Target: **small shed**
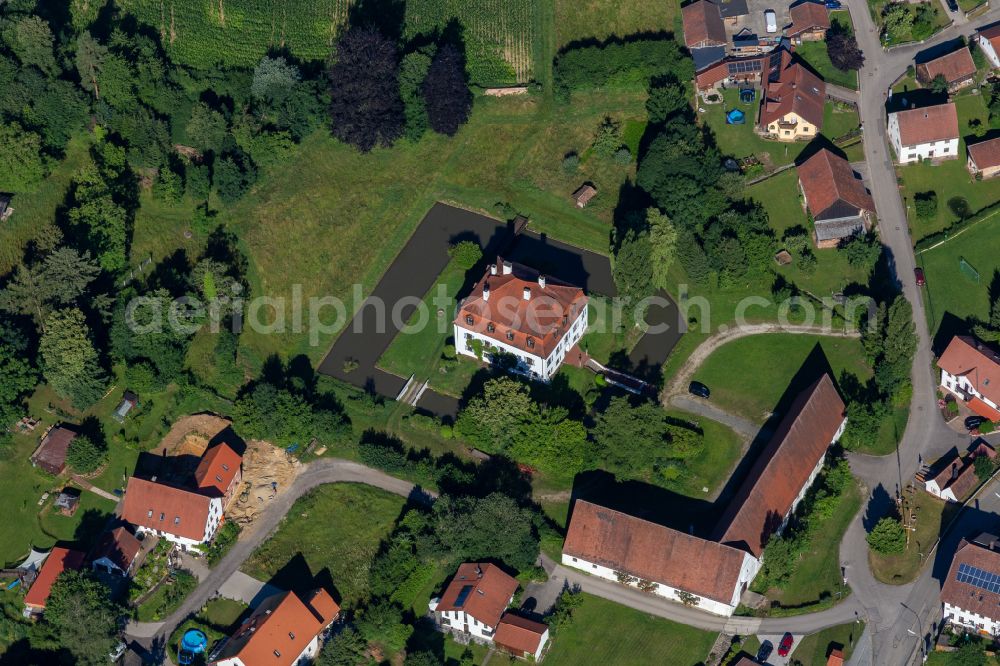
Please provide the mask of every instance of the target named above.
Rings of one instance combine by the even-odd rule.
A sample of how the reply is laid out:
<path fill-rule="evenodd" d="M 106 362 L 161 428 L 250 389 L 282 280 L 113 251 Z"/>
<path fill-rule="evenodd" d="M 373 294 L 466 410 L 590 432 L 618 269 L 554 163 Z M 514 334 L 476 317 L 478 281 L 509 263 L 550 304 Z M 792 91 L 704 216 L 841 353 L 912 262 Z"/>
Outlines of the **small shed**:
<path fill-rule="evenodd" d="M 584 208 L 597 193 L 596 187 L 588 183 L 585 183 L 574 192 L 572 196 L 578 208 Z"/>
<path fill-rule="evenodd" d="M 14 210 L 11 206 L 11 195 L 7 194 L 0 194 L 0 221 L 5 221 L 13 214 Z"/>
<path fill-rule="evenodd" d="M 792 263 L 793 259 L 792 255 L 786 250 L 782 249 L 774 255 L 775 260 L 779 265 L 783 266 Z"/>
<path fill-rule="evenodd" d="M 55 426 L 46 432 L 31 458 L 32 464 L 53 475 L 60 475 L 65 470 L 67 452 L 71 442 L 78 434 L 64 426 Z"/>
<path fill-rule="evenodd" d="M 120 423 L 124 422 L 127 415 L 134 407 L 138 405 L 138 396 L 134 393 L 130 391 L 125 391 L 121 401 L 112 416 Z"/>
<path fill-rule="evenodd" d="M 55 501 L 53 506 L 64 516 L 73 516 L 79 507 L 81 492 L 80 490 L 72 487 L 66 487 L 60 492 Z"/>

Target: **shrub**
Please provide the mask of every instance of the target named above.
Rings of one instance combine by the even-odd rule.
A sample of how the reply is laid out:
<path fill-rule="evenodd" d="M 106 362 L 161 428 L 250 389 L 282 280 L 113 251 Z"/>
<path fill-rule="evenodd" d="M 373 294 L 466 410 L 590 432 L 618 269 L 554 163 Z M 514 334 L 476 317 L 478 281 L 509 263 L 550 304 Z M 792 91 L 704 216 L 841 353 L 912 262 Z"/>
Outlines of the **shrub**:
<path fill-rule="evenodd" d="M 206 557 L 209 565 L 213 566 L 220 561 L 238 539 L 241 529 L 239 525 L 231 521 L 226 521 L 219 529 L 211 543 L 206 550 Z"/>
<path fill-rule="evenodd" d="M 959 219 L 964 219 L 970 215 L 971 211 L 968 201 L 963 197 L 957 196 L 949 199 L 947 205 L 954 215 Z"/>
<path fill-rule="evenodd" d="M 444 346 L 442 353 L 442 358 L 449 360 L 453 360 L 457 357 L 456 349 L 454 345 L 449 344 Z"/>
<path fill-rule="evenodd" d="M 469 270 L 479 262 L 483 255 L 482 251 L 478 244 L 472 241 L 465 240 L 450 246 L 448 252 L 451 259 L 459 267 L 465 270 Z"/>
<path fill-rule="evenodd" d="M 575 151 L 566 154 L 563 158 L 562 163 L 562 170 L 568 174 L 573 174 L 578 170 L 580 163 L 580 157 Z"/>
<path fill-rule="evenodd" d="M 916 212 L 918 218 L 925 219 L 933 218 L 937 214 L 938 208 L 938 199 L 935 191 L 917 192 L 914 197 L 914 204 Z"/>
<path fill-rule="evenodd" d="M 905 550 L 906 544 L 905 530 L 900 520 L 889 516 L 881 518 L 866 538 L 871 550 L 881 554 L 896 554 L 901 553 Z"/>
<path fill-rule="evenodd" d="M 623 146 L 615 152 L 614 157 L 615 162 L 622 165 L 627 165 L 631 163 L 632 159 L 632 155 L 630 150 L 627 147 Z"/>
<path fill-rule="evenodd" d="M 72 468 L 81 473 L 89 473 L 95 471 L 106 459 L 108 454 L 106 445 L 97 443 L 92 438 L 85 435 L 79 435 L 73 439 L 67 452 L 66 461 Z"/>
<path fill-rule="evenodd" d="M 995 424 L 990 421 L 985 421 L 979 425 L 978 429 L 981 434 L 988 434 L 992 433 L 995 429 Z"/>

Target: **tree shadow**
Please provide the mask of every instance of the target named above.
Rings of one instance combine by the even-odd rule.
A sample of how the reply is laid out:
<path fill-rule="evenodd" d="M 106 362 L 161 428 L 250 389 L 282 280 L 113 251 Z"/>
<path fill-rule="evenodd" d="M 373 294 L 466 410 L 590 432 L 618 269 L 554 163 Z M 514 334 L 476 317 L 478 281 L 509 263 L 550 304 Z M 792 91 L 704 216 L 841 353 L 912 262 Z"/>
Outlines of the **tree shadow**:
<path fill-rule="evenodd" d="M 872 492 L 865 509 L 862 519 L 862 523 L 866 532 L 871 533 L 877 523 L 884 517 L 897 515 L 897 511 L 894 498 L 885 488 L 881 482 Z"/>
<path fill-rule="evenodd" d="M 301 552 L 297 552 L 272 576 L 268 579 L 267 584 L 279 589 L 293 592 L 302 598 L 307 598 L 310 593 L 318 588 L 326 589 L 339 605 L 344 601 L 342 595 L 336 586 L 329 570 L 325 568 L 314 574 L 304 556 Z"/>
<path fill-rule="evenodd" d="M 348 15 L 348 22 L 351 27 L 374 28 L 391 40 L 398 43 L 402 40 L 405 16 L 405 2 L 401 0 L 361 0 L 350 7 Z"/>

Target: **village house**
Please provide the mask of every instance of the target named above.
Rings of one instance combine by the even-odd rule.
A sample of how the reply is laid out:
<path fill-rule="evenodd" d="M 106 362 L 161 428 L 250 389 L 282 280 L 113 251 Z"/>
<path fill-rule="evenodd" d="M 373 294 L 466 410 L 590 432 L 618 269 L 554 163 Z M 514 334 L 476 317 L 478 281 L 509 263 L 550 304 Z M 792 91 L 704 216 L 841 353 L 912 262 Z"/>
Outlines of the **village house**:
<path fill-rule="evenodd" d="M 45 559 L 24 599 L 25 609 L 25 615 L 38 615 L 43 613 L 53 585 L 59 575 L 68 570 L 79 570 L 84 564 L 85 556 L 82 552 L 61 547 L 53 547 Z"/>
<path fill-rule="evenodd" d="M 997 455 L 996 451 L 986 443 L 981 441 L 963 457 L 954 452 L 935 464 L 936 473 L 925 479 L 925 490 L 933 496 L 956 503 L 961 502 L 979 485 L 980 480 L 976 474 L 974 460 L 982 455 L 991 459 L 995 459 Z"/>
<path fill-rule="evenodd" d="M 784 66 L 791 61 L 790 45 L 786 40 L 769 52 L 747 57 L 739 57 L 729 56 L 702 69 L 696 68 L 695 80 L 698 91 L 704 95 L 728 85 L 762 87 L 770 77 L 776 77 Z"/>
<path fill-rule="evenodd" d="M 994 68 L 1000 68 L 1000 24 L 996 24 L 979 31 L 975 34 L 975 42 L 990 64 Z"/>
<path fill-rule="evenodd" d="M 967 167 L 972 175 L 986 179 L 996 176 L 1000 171 L 1000 137 L 974 143 L 966 147 L 968 156 Z"/>
<path fill-rule="evenodd" d="M 578 208 L 584 208 L 597 193 L 596 189 L 593 185 L 585 183 L 572 194 L 572 197 L 575 203 Z"/>
<path fill-rule="evenodd" d="M 429 601 L 429 608 L 439 629 L 448 632 L 464 634 L 477 642 L 492 643 L 499 624 L 518 587 L 518 582 L 494 564 L 484 563 L 463 563 L 458 568 L 454 576 L 440 597 Z"/>
<path fill-rule="evenodd" d="M 791 20 L 791 25 L 785 34 L 796 44 L 806 41 L 821 41 L 825 39 L 827 31 L 831 26 L 829 12 L 824 3 L 804 0 L 790 7 L 789 12 Z"/>
<path fill-rule="evenodd" d="M 957 113 L 955 103 L 950 103 L 889 113 L 888 119 L 888 131 L 890 142 L 894 149 L 899 163 L 904 164 L 921 161 L 925 159 L 938 160 L 957 158 L 959 138 Z"/>
<path fill-rule="evenodd" d="M 514 361 L 511 371 L 542 381 L 550 381 L 567 354 L 578 342 L 587 328 L 587 299 L 582 289 L 555 280 L 525 266 L 499 258 L 488 268 L 469 296 L 460 303 L 453 325 L 456 352 L 484 360 L 495 360 L 501 354 L 506 354 Z"/>
<path fill-rule="evenodd" d="M 506 612 L 499 622 L 494 638 L 494 642 L 497 648 L 517 658 L 538 661 L 542 659 L 542 654 L 549 639 L 549 627 L 545 624 L 531 620 L 510 612 Z"/>
<path fill-rule="evenodd" d="M 1000 635 L 1000 540 L 991 534 L 983 533 L 972 539 L 963 539 L 956 551 L 941 590 L 940 597 L 943 608 L 943 622 L 974 632 L 995 636 Z"/>
<path fill-rule="evenodd" d="M 727 42 L 726 31 L 719 5 L 710 0 L 698 0 L 682 7 L 682 20 L 685 46 L 692 51 L 699 48 L 725 46 Z"/>
<path fill-rule="evenodd" d="M 32 464 L 53 475 L 60 475 L 65 469 L 67 452 L 72 441 L 78 434 L 64 426 L 56 426 L 51 428 L 42 438 L 40 443 L 30 458 Z"/>
<path fill-rule="evenodd" d="M 812 215 L 814 230 L 813 239 L 818 248 L 836 247 L 842 240 L 870 231 L 870 221 L 875 208 L 871 195 L 860 178 L 845 159 L 824 148 L 819 151 L 797 167 L 798 181 L 806 209 Z"/>
<path fill-rule="evenodd" d="M 104 532 L 101 537 L 91 556 L 91 565 L 93 570 L 126 577 L 131 576 L 142 549 L 142 544 L 130 531 L 123 526 L 119 526 L 113 530 Z"/>
<path fill-rule="evenodd" d="M 321 633 L 339 616 L 340 607 L 325 589 L 317 589 L 305 601 L 293 592 L 282 592 L 266 598 L 225 642 L 209 666 L 257 666 L 263 664 L 274 666 L 291 666 L 301 663 L 310 663 L 319 653 Z"/>
<path fill-rule="evenodd" d="M 127 485 L 121 515 L 122 519 L 134 526 L 137 532 L 150 532 L 178 544 L 184 549 L 209 542 L 215 534 L 222 521 L 223 513 L 223 497 L 212 497 L 186 489 L 132 476 Z"/>
<path fill-rule="evenodd" d="M 769 78 L 765 84 L 757 129 L 767 137 L 783 141 L 793 141 L 801 139 L 810 139 L 816 136 L 822 128 L 826 95 L 826 86 L 825 82 L 803 66 L 784 58 L 777 76 Z"/>
<path fill-rule="evenodd" d="M 953 92 L 973 84 L 975 80 L 976 68 L 968 47 L 964 46 L 957 50 L 917 65 L 916 74 L 918 81 L 928 87 L 937 76 L 942 76 L 948 84 L 948 92 Z"/>
<path fill-rule="evenodd" d="M 955 336 L 937 362 L 941 372 L 941 387 L 963 401 L 970 410 L 992 422 L 1000 422 L 1000 354 L 971 336 Z"/>
<path fill-rule="evenodd" d="M 205 451 L 195 473 L 195 483 L 197 488 L 202 494 L 213 497 L 221 497 L 224 510 L 229 506 L 242 479 L 242 456 L 225 442 L 220 442 Z"/>

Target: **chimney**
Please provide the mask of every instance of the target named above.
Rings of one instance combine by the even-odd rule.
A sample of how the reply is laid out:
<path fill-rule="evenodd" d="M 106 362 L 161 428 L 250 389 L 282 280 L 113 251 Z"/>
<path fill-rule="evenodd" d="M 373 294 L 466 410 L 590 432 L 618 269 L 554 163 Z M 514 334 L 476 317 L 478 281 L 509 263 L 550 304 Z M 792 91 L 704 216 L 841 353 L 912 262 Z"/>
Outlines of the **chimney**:
<path fill-rule="evenodd" d="M 952 479 L 958 478 L 957 477 L 959 473 L 959 468 L 957 463 L 953 463 L 952 468 Z"/>
<path fill-rule="evenodd" d="M 523 296 L 524 300 L 530 300 L 531 296 L 531 292 L 529 287 L 524 287 L 523 292 Z"/>
<path fill-rule="evenodd" d="M 490 288 L 488 282 L 485 282 L 483 286 L 482 295 L 484 301 L 488 301 L 490 296 Z"/>
<path fill-rule="evenodd" d="M 502 275 L 508 275 L 512 273 L 512 262 L 504 260 L 502 266 Z"/>
<path fill-rule="evenodd" d="M 497 275 L 497 265 L 496 263 L 492 263 L 491 265 L 490 263 L 490 274 L 493 275 Z"/>
<path fill-rule="evenodd" d="M 543 275 L 539 275 L 538 278 L 538 282 L 539 286 L 541 289 L 545 289 L 546 285 L 546 277 Z"/>

